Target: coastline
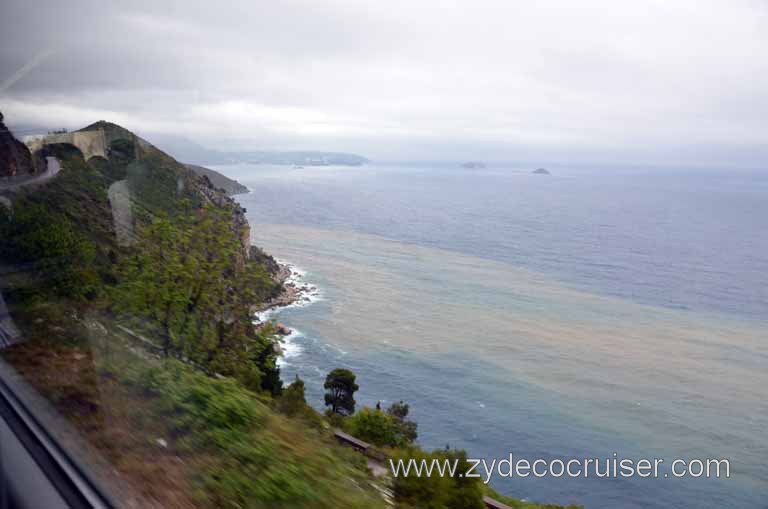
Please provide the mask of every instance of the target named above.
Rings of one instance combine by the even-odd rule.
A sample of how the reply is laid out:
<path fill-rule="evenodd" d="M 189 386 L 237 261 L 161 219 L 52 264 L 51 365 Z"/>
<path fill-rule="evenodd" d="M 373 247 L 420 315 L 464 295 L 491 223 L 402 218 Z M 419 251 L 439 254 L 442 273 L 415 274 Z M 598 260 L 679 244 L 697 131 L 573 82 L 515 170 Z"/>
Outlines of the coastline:
<path fill-rule="evenodd" d="M 273 322 L 275 329 L 275 333 L 278 339 L 276 346 L 280 362 L 284 365 L 287 352 L 295 350 L 290 346 L 290 338 L 299 335 L 299 332 L 273 319 L 274 315 L 281 310 L 291 307 L 304 307 L 316 301 L 320 296 L 317 286 L 307 282 L 303 279 L 307 272 L 284 260 L 275 260 L 278 269 L 273 276 L 273 280 L 281 285 L 282 289 L 279 295 L 267 302 L 251 307 L 255 327 L 259 330 L 268 324 Z"/>

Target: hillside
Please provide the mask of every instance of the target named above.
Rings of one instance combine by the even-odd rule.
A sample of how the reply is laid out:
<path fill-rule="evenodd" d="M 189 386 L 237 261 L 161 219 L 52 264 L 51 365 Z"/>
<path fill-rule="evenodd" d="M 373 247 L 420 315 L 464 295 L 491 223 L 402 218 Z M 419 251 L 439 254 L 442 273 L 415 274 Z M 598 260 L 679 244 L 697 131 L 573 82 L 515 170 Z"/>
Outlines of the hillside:
<path fill-rule="evenodd" d="M 186 164 L 186 167 L 194 172 L 198 175 L 207 177 L 213 185 L 215 187 L 224 191 L 228 196 L 232 196 L 249 192 L 248 188 L 235 180 L 227 177 L 218 172 L 202 166 L 191 164 Z"/>

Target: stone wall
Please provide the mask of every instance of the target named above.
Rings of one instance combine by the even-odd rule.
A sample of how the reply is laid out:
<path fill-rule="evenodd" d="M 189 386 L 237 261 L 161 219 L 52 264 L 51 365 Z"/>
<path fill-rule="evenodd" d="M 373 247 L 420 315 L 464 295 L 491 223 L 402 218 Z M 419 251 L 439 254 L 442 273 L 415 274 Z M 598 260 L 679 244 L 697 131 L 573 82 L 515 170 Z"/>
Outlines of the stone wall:
<path fill-rule="evenodd" d="M 94 130 L 92 131 L 78 131 L 67 133 L 58 133 L 35 137 L 28 137 L 25 142 L 30 151 L 34 153 L 42 149 L 44 146 L 52 144 L 71 144 L 78 148 L 82 153 L 86 161 L 91 158 L 97 156 L 107 158 L 108 150 L 108 144 L 104 132 L 100 130 Z"/>

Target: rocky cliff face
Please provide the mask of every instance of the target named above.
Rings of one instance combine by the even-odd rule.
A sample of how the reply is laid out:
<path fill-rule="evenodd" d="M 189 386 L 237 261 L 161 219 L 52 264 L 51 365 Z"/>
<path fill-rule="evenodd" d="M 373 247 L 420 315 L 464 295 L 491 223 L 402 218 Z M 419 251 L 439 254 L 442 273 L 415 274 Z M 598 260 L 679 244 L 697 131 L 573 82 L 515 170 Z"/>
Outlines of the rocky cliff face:
<path fill-rule="evenodd" d="M 3 122 L 3 116 L 0 112 L 0 178 L 5 177 L 12 177 L 34 173 L 34 167 L 31 154 L 26 146 L 21 142 L 17 140 Z"/>
<path fill-rule="evenodd" d="M 245 263 L 245 261 L 250 255 L 250 226 L 245 216 L 245 209 L 236 202 L 222 190 L 215 187 L 207 177 L 198 175 L 191 170 L 187 169 L 196 177 L 193 184 L 196 191 L 203 198 L 205 202 L 230 211 L 232 219 L 232 229 L 239 238 L 242 249 L 241 253 L 242 257 L 238 264 L 242 267 Z"/>
<path fill-rule="evenodd" d="M 230 179 L 218 172 L 202 166 L 190 164 L 186 164 L 187 167 L 198 175 L 207 177 L 216 188 L 220 189 L 230 196 L 241 194 L 248 193 L 248 188 L 244 186 L 235 180 Z"/>
<path fill-rule="evenodd" d="M 252 245 L 250 248 L 250 259 L 257 263 L 263 265 L 269 274 L 274 277 L 278 277 L 281 267 L 275 259 L 270 255 L 257 246 Z"/>

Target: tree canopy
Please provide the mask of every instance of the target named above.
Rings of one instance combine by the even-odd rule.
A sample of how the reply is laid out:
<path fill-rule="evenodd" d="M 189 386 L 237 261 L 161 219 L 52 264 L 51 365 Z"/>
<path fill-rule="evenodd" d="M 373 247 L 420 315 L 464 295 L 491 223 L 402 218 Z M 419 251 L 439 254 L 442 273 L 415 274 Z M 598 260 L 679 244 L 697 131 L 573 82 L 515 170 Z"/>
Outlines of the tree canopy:
<path fill-rule="evenodd" d="M 324 385 L 326 391 L 325 398 L 325 405 L 331 407 L 331 412 L 337 414 L 346 416 L 354 413 L 355 407 L 354 393 L 360 388 L 355 382 L 356 376 L 352 371 L 342 368 L 336 368 L 327 375 Z"/>
<path fill-rule="evenodd" d="M 279 377 L 274 376 L 276 371 L 274 343 L 267 331 L 256 332 L 249 319 L 249 304 L 266 300 L 273 290 L 274 284 L 261 265 L 246 262 L 244 270 L 237 270 L 237 257 L 241 256 L 241 246 L 236 236 L 229 233 L 230 221 L 226 210 L 205 206 L 199 215 L 172 218 L 161 216 L 141 232 L 141 239 L 129 257 L 125 257 L 118 271 L 119 282 L 114 291 L 113 306 L 118 313 L 150 330 L 165 354 L 185 358 L 211 372 L 234 376 L 251 388 L 263 388 L 275 393 L 279 392 Z"/>

